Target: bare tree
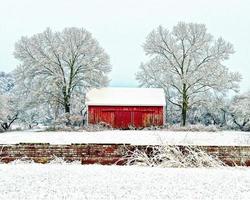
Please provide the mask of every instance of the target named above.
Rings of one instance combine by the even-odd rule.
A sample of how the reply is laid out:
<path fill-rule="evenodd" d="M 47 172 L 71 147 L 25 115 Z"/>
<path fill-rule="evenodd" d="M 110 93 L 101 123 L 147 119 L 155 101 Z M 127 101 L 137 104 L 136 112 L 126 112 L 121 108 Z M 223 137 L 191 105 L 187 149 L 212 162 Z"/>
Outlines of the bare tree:
<path fill-rule="evenodd" d="M 233 46 L 221 38 L 215 39 L 207 31 L 205 25 L 202 24 L 186 23 L 181 22 L 176 25 L 171 32 L 161 26 L 154 30 L 147 36 L 146 41 L 143 47 L 146 54 L 150 56 L 151 59 L 146 63 L 141 63 L 140 70 L 136 75 L 137 79 L 141 86 L 154 87 L 159 87 L 164 88 L 169 102 L 180 108 L 182 119 L 182 125 L 186 126 L 187 110 L 193 106 L 206 100 L 200 98 L 200 93 L 213 92 L 220 92 L 224 93 L 230 89 L 237 91 L 238 87 L 238 83 L 241 78 L 240 74 L 229 72 L 228 68 L 223 65 L 223 61 L 228 59 L 230 55 L 234 53 Z"/>
<path fill-rule="evenodd" d="M 90 33 L 84 29 L 80 28 L 66 28 L 61 32 L 52 32 L 49 28 L 41 33 L 34 35 L 31 37 L 23 37 L 17 43 L 16 42 L 14 56 L 22 62 L 15 72 L 18 84 L 22 84 L 22 88 L 31 93 L 36 98 L 36 101 L 48 101 L 63 107 L 65 113 L 71 113 L 71 104 L 75 96 L 84 95 L 87 88 L 105 86 L 108 82 L 107 74 L 111 69 L 109 62 L 109 57 L 104 50 L 95 39 L 93 39 Z"/>

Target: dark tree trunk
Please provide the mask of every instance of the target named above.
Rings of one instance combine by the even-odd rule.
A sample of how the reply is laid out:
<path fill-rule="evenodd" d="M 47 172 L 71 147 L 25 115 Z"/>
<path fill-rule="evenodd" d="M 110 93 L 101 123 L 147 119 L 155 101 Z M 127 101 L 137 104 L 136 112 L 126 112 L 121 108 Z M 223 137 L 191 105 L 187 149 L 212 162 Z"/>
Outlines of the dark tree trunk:
<path fill-rule="evenodd" d="M 65 103 L 64 108 L 65 106 L 65 114 L 70 114 L 70 104 L 69 103 Z M 70 115 L 66 115 L 67 120 L 66 125 L 67 126 L 71 125 Z"/>
<path fill-rule="evenodd" d="M 185 103 L 183 103 L 182 108 L 182 126 L 186 126 L 187 110 L 187 107 Z"/>
<path fill-rule="evenodd" d="M 183 88 L 182 101 L 182 126 L 186 126 L 187 113 L 188 107 L 188 97 L 186 89 L 186 84 L 183 84 Z"/>
<path fill-rule="evenodd" d="M 65 104 L 65 113 L 70 113 L 70 104 L 66 103 Z"/>
<path fill-rule="evenodd" d="M 222 127 L 227 124 L 226 115 L 226 110 L 222 109 L 221 108 L 222 112 L 222 121 L 220 127 Z"/>
<path fill-rule="evenodd" d="M 65 85 L 63 88 L 63 92 L 62 90 L 63 94 L 64 101 L 63 104 L 64 102 L 64 107 L 65 113 L 70 113 L 70 102 L 69 104 L 70 100 L 70 96 L 67 94 L 67 90 Z"/>

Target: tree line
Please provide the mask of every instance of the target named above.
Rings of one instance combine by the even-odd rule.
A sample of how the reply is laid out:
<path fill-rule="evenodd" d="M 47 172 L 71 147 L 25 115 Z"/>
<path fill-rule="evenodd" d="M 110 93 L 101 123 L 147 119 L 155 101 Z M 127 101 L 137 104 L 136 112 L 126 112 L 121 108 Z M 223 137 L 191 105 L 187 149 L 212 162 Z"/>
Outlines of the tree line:
<path fill-rule="evenodd" d="M 170 30 L 160 26 L 150 32 L 146 38 L 143 48 L 148 58 L 147 62 L 142 62 L 136 76 L 141 87 L 152 87 L 163 88 L 166 94 L 167 104 L 167 123 L 185 125 L 200 123 L 206 125 L 213 124 L 218 126 L 246 130 L 250 129 L 250 93 L 238 94 L 241 75 L 237 72 L 230 72 L 225 63 L 234 52 L 233 45 L 222 38 L 215 38 L 208 32 L 204 24 L 188 23 L 180 22 Z M 17 121 L 31 128 L 35 124 L 50 124 L 56 121 L 61 120 L 68 125 L 72 124 L 72 117 L 80 121 L 84 119 L 86 111 L 85 104 L 85 94 L 90 88 L 106 87 L 109 83 L 108 74 L 111 70 L 109 56 L 90 32 L 82 28 L 66 28 L 60 32 L 54 32 L 48 27 L 44 32 L 36 34 L 30 37 L 22 37 L 15 45 L 14 56 L 21 63 L 10 73 L 0 72 L 0 126 L 2 130 L 8 130 L 13 123 Z M 227 97 L 229 91 L 234 91 L 236 95 L 231 98 Z M 62 120 L 62 116 L 67 117 Z"/>

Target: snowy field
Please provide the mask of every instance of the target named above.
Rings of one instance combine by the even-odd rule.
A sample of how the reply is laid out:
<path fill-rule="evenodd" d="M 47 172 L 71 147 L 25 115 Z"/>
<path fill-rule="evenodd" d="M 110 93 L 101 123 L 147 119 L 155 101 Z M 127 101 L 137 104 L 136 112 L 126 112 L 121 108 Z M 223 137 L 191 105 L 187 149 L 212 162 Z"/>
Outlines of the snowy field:
<path fill-rule="evenodd" d="M 155 144 L 160 144 L 191 145 L 223 145 L 227 146 L 234 145 L 239 145 L 241 146 L 250 145 L 250 132 L 236 132 L 232 131 L 216 132 L 181 132 L 159 131 L 123 131 L 115 130 L 113 131 L 89 132 L 9 132 L 0 134 L 0 144 L 14 144 L 22 142 L 25 143 L 43 143 L 60 144 L 83 143 L 127 143 L 140 145 Z"/>
<path fill-rule="evenodd" d="M 41 200 L 48 199 L 52 200 L 71 199 L 106 199 L 127 199 L 131 200 L 136 199 L 150 200 L 159 199 L 223 199 L 227 200 L 234 199 L 249 199 L 250 193 L 250 169 L 244 168 L 157 168 L 129 166 L 112 166 L 90 165 L 68 164 L 49 164 L 45 165 L 39 164 L 0 164 L 0 200 L 31 199 Z"/>

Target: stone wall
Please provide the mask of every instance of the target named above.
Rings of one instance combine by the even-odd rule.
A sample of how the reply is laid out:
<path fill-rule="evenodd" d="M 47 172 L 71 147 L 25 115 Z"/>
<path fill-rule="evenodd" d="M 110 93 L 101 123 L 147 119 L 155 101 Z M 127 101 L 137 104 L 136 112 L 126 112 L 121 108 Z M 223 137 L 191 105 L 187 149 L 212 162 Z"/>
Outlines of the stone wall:
<path fill-rule="evenodd" d="M 66 162 L 79 161 L 83 164 L 93 164 L 97 163 L 102 164 L 114 164 L 123 165 L 126 161 L 124 156 L 128 151 L 132 151 L 136 148 L 144 149 L 149 146 L 137 146 L 126 144 L 80 144 L 58 145 L 51 144 L 45 143 L 19 143 L 21 144 L 7 145 L 0 145 L 0 162 L 8 163 L 15 160 L 19 159 L 26 160 L 32 160 L 39 163 L 46 163 L 52 160 L 56 157 L 63 158 Z M 208 154 L 217 156 L 228 165 L 233 165 L 233 164 L 250 166 L 250 146 L 203 146 L 198 148 L 200 148 L 207 152 Z M 180 146 L 181 148 L 185 149 L 185 146 Z"/>

